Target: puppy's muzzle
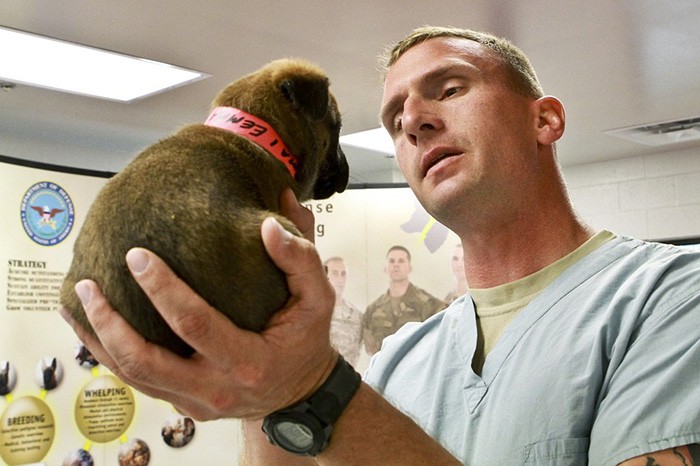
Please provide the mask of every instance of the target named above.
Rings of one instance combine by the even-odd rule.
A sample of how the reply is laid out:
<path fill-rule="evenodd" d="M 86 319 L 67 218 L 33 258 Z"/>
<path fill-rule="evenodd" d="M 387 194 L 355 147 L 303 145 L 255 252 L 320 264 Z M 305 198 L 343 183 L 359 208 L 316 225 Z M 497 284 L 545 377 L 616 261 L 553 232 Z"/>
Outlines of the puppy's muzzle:
<path fill-rule="evenodd" d="M 314 186 L 314 199 L 326 199 L 330 197 L 334 194 L 343 192 L 347 187 L 349 179 L 349 167 L 344 153 L 339 144 L 335 155 L 329 155 L 321 167 L 319 176 Z"/>

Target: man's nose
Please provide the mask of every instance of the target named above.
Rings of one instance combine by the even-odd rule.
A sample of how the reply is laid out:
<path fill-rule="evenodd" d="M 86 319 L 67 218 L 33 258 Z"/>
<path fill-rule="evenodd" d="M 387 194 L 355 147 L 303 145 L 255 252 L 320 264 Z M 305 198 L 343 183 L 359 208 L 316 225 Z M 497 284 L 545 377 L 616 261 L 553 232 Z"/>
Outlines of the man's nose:
<path fill-rule="evenodd" d="M 431 132 L 442 128 L 442 121 L 437 113 L 436 103 L 420 97 L 409 97 L 404 103 L 403 111 L 401 119 L 402 128 L 408 140 L 411 144 L 416 145 L 421 138 L 429 136 Z"/>

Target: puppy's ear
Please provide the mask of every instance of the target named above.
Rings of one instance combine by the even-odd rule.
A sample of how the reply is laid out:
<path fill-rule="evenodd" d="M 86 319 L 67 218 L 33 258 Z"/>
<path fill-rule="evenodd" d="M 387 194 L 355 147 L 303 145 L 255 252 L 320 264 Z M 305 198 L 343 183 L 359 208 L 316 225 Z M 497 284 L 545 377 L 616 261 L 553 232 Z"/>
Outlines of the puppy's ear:
<path fill-rule="evenodd" d="M 319 121 L 325 117 L 328 110 L 329 102 L 329 81 L 326 77 L 303 76 L 296 76 L 282 81 L 279 86 L 284 95 L 294 106 L 299 111 L 307 116 L 312 120 Z"/>

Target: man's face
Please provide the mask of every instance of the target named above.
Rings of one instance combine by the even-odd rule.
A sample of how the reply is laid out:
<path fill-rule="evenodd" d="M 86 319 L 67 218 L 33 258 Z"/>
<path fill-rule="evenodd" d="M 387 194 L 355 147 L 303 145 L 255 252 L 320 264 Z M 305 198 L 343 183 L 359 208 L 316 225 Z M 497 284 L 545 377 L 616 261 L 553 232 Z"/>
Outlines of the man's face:
<path fill-rule="evenodd" d="M 463 246 L 459 245 L 454 247 L 450 262 L 453 275 L 456 279 L 461 280 L 465 278 L 464 257 Z"/>
<path fill-rule="evenodd" d="M 337 295 L 342 296 L 346 285 L 347 279 L 347 270 L 344 261 L 333 260 L 327 263 L 327 276 Z"/>
<path fill-rule="evenodd" d="M 390 281 L 394 281 L 399 282 L 408 280 L 409 275 L 412 269 L 407 253 L 401 250 L 393 250 L 388 253 L 385 267 L 385 271 L 389 277 Z"/>
<path fill-rule="evenodd" d="M 479 213 L 490 215 L 502 212 L 520 199 L 520 190 L 527 189 L 526 165 L 536 163 L 537 143 L 535 136 L 536 119 L 531 104 L 535 99 L 518 94 L 509 87 L 506 71 L 493 53 L 475 42 L 464 39 L 441 37 L 428 40 L 406 51 L 389 69 L 385 83 L 381 114 L 382 122 L 394 140 L 398 164 L 410 186 L 426 209 L 437 219 L 452 228 L 460 226 L 454 222 L 477 222 Z"/>

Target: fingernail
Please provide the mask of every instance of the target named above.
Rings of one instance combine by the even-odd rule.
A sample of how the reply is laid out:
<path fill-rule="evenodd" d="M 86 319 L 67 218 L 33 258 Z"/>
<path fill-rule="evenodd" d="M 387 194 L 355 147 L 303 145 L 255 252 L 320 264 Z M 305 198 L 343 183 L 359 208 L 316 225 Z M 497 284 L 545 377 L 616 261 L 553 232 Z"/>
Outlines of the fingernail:
<path fill-rule="evenodd" d="M 284 242 L 288 242 L 292 239 L 293 235 L 281 225 L 281 224 L 276 218 L 272 217 L 271 218 L 271 219 L 274 223 L 275 226 L 279 231 L 283 238 Z"/>
<path fill-rule="evenodd" d="M 144 272 L 148 265 L 150 260 L 147 254 L 143 250 L 135 248 L 127 252 L 126 258 L 127 264 L 131 272 L 135 274 L 140 274 Z"/>
<path fill-rule="evenodd" d="M 81 281 L 76 284 L 74 288 L 75 291 L 80 300 L 83 307 L 87 307 L 91 300 L 92 294 L 90 286 L 86 282 Z"/>

